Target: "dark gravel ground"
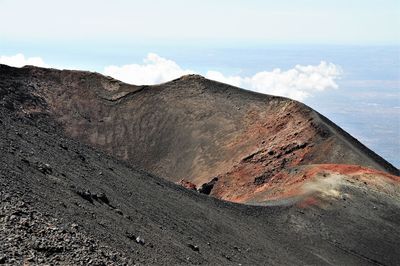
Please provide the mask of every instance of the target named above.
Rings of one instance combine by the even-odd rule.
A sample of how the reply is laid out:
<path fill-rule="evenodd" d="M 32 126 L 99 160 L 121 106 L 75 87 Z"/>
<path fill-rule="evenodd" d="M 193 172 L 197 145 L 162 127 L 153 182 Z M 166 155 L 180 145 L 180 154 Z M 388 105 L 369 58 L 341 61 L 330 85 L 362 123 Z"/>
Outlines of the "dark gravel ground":
<path fill-rule="evenodd" d="M 400 211 L 398 198 L 375 191 L 348 190 L 353 197 L 345 201 L 333 199 L 329 208 L 310 207 L 304 209 L 294 206 L 261 207 L 240 205 L 221 201 L 186 189 L 115 159 L 97 150 L 65 137 L 58 124 L 50 117 L 42 113 L 23 113 L 21 107 L 40 106 L 42 100 L 16 85 L 12 88 L 0 88 L 0 190 L 1 200 L 0 211 L 0 263 L 15 265 L 80 265 L 125 265 L 200 265 L 400 265 L 400 251 L 398 247 L 400 239 Z"/>
<path fill-rule="evenodd" d="M 0 197 L 2 201 L 0 212 L 0 219 L 1 227 L 0 242 L 4 244 L 0 248 L 0 263 L 15 264 L 44 264 L 46 263 L 54 265 L 58 264 L 75 265 L 129 265 L 133 264 L 133 260 L 122 255 L 114 249 L 108 246 L 100 245 L 99 241 L 79 231 L 79 226 L 75 223 L 63 223 L 58 219 L 34 210 L 31 205 L 31 202 L 23 200 L 23 195 L 18 195 L 18 193 L 9 194 L 1 192 Z"/>

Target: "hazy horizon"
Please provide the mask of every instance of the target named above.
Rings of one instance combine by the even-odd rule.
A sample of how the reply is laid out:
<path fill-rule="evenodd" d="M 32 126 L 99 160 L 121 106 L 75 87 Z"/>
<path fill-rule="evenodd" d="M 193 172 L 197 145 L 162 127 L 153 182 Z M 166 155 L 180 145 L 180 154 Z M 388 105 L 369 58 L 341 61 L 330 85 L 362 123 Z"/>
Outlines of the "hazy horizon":
<path fill-rule="evenodd" d="M 75 0 L 65 1 L 40 0 L 36 1 L 16 0 L 0 0 L 0 31 L 2 39 L 23 41 L 32 40 L 41 40 L 45 42 L 56 40 L 81 42 L 90 40 L 94 43 L 115 40 L 126 42 L 168 40 L 176 43 L 181 41 L 212 40 L 219 42 L 236 41 L 248 43 L 265 42 L 271 43 L 356 44 L 400 44 L 400 38 L 398 30 L 400 23 L 400 2 L 395 0 L 341 0 L 329 1 L 307 0 L 284 0 L 280 1 L 264 0 L 245 1 L 241 0 L 200 1 L 196 0 L 187 1 L 179 0 L 163 1 L 159 0 L 143 1 L 134 0 L 130 1 L 118 0 L 114 1 L 96 0 L 79 1 Z"/>

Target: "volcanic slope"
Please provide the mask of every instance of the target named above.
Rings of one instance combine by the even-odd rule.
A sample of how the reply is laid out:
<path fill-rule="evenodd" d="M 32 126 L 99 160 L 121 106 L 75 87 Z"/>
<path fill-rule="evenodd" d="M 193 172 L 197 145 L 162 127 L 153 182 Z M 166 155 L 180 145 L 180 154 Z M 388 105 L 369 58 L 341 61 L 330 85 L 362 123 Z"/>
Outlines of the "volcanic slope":
<path fill-rule="evenodd" d="M 7 88 L 19 84 L 42 98 L 46 105 L 43 111 L 49 114 L 61 124 L 67 135 L 104 151 L 133 165 L 140 166 L 147 171 L 172 181 L 199 188 L 204 184 L 210 183 L 207 193 L 229 201 L 246 202 L 251 198 L 256 199 L 253 195 L 270 189 L 271 182 L 279 180 L 289 181 L 291 174 L 283 174 L 298 170 L 300 166 L 324 164 L 342 164 L 359 165 L 399 176 L 399 170 L 394 167 L 320 114 L 301 103 L 285 98 L 259 94 L 209 80 L 197 75 L 189 75 L 170 82 L 153 86 L 141 86 L 129 85 L 96 73 L 77 71 L 64 71 L 34 67 L 14 68 L 2 65 L 0 71 L 2 86 Z M 29 113 L 37 110 L 23 110 Z"/>
<path fill-rule="evenodd" d="M 355 184 L 334 185 L 338 181 L 335 171 L 343 175 L 358 175 L 359 166 L 342 166 L 339 171 L 336 165 L 319 165 L 316 171 L 312 165 L 297 168 L 299 172 L 321 174 L 321 178 L 326 177 L 326 182 L 310 183 L 307 189 L 321 192 L 312 195 L 314 199 L 271 206 L 254 206 L 231 203 L 188 190 L 166 180 L 145 172 L 67 136 L 59 123 L 60 118 L 54 119 L 48 99 L 40 92 L 36 83 L 23 77 L 33 69 L 29 68 L 18 70 L 2 66 L 0 81 L 0 229 L 0 263 L 34 265 L 38 264 L 73 265 L 79 264 L 110 265 L 174 265 L 185 264 L 232 265 L 398 265 L 400 258 L 398 243 L 400 236 L 400 222 L 399 189 L 396 177 L 374 170 L 368 173 L 381 175 L 373 185 L 365 185 L 372 180 L 364 173 Z M 10 82 L 9 76 L 2 76 L 6 71 L 12 71 L 15 81 Z M 332 191 L 341 191 L 340 197 Z M 326 186 L 331 193 L 325 193 Z"/>

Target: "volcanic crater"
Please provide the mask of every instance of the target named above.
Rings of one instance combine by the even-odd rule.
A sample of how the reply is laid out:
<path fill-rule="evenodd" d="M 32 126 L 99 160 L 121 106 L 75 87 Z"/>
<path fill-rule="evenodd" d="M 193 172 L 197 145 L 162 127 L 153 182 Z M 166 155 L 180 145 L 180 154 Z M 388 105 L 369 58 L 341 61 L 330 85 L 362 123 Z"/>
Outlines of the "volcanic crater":
<path fill-rule="evenodd" d="M 399 170 L 322 115 L 302 103 L 286 98 L 255 93 L 195 75 L 188 75 L 160 85 L 132 85 L 92 72 L 50 69 L 33 67 L 14 68 L 0 64 L 0 81 L 2 140 L 2 194 L 12 191 L 29 199 L 33 207 L 70 222 L 78 220 L 84 231 L 99 241 L 117 249 L 114 262 L 131 264 L 134 259 L 140 263 L 236 264 L 293 264 L 320 264 L 363 263 L 396 265 L 400 258 L 395 244 L 400 239 L 399 210 Z M 132 239 L 139 243 L 137 254 L 128 256 Z M 132 227 L 152 240 L 149 246 L 137 233 L 128 232 Z M 61 212 L 58 203 L 50 203 L 52 198 L 66 206 Z M 221 247 L 210 250 L 211 242 L 220 243 Z M 94 260 L 112 260 L 112 254 Z M 278 252 L 269 256 L 264 253 L 273 251 L 276 244 Z M 369 214 L 362 213 L 362 208 L 373 208 Z M 91 218 L 100 223 L 91 229 Z M 149 252 L 155 245 L 160 254 Z M 374 252 L 375 241 L 382 242 Z M 224 247 L 232 248 L 229 254 L 223 251 Z M 251 250 L 244 255 L 237 250 L 247 250 Z M 308 245 L 306 240 L 311 238 L 314 244 Z M 36 183 L 25 173 L 31 173 Z M 266 234 L 273 238 L 265 241 Z M 19 158 L 21 165 L 14 163 Z M 355 230 L 356 224 L 363 225 Z M 375 226 L 374 230 L 362 235 Z"/>

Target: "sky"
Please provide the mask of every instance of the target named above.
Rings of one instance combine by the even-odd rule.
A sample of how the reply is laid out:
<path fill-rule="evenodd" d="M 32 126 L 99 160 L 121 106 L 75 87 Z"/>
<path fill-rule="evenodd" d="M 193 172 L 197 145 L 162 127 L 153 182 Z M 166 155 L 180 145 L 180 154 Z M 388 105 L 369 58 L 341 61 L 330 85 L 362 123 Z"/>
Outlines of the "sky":
<path fill-rule="evenodd" d="M 125 0 L 69 0 L 65 1 L 43 0 L 0 0 L 0 38 L 4 40 L 58 41 L 73 42 L 77 41 L 124 42 L 134 43 L 155 40 L 173 43 L 179 41 L 227 42 L 231 41 L 248 43 L 266 42 L 273 43 L 378 44 L 400 44 L 399 30 L 400 26 L 400 1 L 396 0 L 246 0 L 149 0 L 145 1 Z"/>

